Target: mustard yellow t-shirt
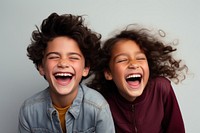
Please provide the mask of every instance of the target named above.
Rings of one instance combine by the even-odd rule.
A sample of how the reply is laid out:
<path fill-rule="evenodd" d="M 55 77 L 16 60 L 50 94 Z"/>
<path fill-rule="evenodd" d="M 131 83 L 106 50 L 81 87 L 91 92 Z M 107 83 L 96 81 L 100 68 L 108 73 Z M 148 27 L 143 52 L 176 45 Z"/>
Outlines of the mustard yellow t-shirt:
<path fill-rule="evenodd" d="M 65 115 L 70 106 L 70 105 L 66 107 L 62 108 L 58 107 L 54 105 L 53 105 L 58 112 L 59 114 L 60 123 L 62 128 L 63 132 L 64 133 L 66 132 L 65 119 Z"/>

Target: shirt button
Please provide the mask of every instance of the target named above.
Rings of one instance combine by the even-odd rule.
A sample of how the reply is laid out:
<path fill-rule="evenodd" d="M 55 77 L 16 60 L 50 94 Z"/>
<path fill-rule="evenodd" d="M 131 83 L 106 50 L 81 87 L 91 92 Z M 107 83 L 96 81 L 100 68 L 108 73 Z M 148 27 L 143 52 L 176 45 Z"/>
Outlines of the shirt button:
<path fill-rule="evenodd" d="M 56 111 L 55 110 L 52 114 L 52 115 L 56 115 Z"/>

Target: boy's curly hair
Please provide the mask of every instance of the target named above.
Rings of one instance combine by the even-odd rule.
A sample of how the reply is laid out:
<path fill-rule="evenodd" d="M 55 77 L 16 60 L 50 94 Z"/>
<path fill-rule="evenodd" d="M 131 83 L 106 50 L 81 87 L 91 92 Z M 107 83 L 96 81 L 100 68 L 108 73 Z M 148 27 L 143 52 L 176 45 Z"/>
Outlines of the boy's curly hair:
<path fill-rule="evenodd" d="M 181 80 L 185 80 L 185 74 L 180 72 L 185 69 L 187 72 L 187 68 L 188 69 L 186 65 L 181 65 L 181 60 L 176 60 L 172 55 L 172 53 L 177 50 L 171 46 L 172 45 L 168 45 L 158 39 L 155 35 L 151 34 L 150 35 L 150 30 L 143 28 L 137 29 L 128 29 L 128 26 L 126 29 L 120 32 L 120 33 L 109 39 L 104 42 L 102 49 L 99 53 L 99 59 L 97 63 L 98 67 L 97 66 L 95 74 L 93 78 L 87 85 L 100 91 L 103 91 L 110 90 L 117 87 L 116 86 L 113 81 L 106 80 L 104 76 L 104 71 L 105 69 L 109 70 L 109 64 L 111 57 L 111 52 L 114 45 L 118 42 L 122 40 L 131 40 L 135 41 L 138 45 L 144 52 L 147 58 L 150 74 L 149 78 L 153 78 L 159 76 L 163 76 L 172 80 L 176 83 L 177 83 Z"/>
<path fill-rule="evenodd" d="M 91 74 L 94 68 L 94 61 L 96 57 L 96 53 L 100 50 L 100 43 L 101 35 L 94 32 L 90 29 L 84 25 L 84 20 L 82 16 L 77 16 L 70 14 L 64 14 L 59 16 L 57 13 L 51 13 L 48 18 L 44 19 L 41 25 L 40 29 L 36 26 L 37 30 L 34 30 L 32 33 L 31 43 L 27 48 L 27 56 L 28 56 L 30 60 L 32 60 L 38 70 L 38 66 L 41 65 L 43 57 L 44 57 L 44 52 L 47 47 L 47 43 L 55 38 L 60 36 L 64 36 L 69 37 L 75 40 L 78 44 L 81 51 L 84 56 L 85 60 L 85 65 L 86 67 L 90 67 L 90 72 L 88 76 Z"/>

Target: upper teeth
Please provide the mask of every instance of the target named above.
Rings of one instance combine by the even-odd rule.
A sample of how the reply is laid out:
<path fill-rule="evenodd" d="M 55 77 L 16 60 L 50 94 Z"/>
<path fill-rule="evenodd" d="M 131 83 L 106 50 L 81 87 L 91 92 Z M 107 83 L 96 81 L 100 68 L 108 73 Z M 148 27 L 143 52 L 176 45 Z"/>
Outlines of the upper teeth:
<path fill-rule="evenodd" d="M 68 73 L 56 73 L 55 76 L 72 76 L 72 74 Z"/>
<path fill-rule="evenodd" d="M 135 75 L 130 75 L 126 78 L 132 78 L 141 77 L 141 75 L 139 74 L 133 74 Z"/>

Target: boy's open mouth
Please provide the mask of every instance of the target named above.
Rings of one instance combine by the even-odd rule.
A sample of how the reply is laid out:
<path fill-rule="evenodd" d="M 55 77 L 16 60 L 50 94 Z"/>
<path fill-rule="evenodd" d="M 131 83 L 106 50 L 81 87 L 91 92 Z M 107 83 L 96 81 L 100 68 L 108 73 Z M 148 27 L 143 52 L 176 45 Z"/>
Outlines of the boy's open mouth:
<path fill-rule="evenodd" d="M 140 84 L 141 83 L 142 75 L 140 74 L 131 74 L 127 76 L 126 79 L 127 83 L 130 85 L 135 86 Z"/>
<path fill-rule="evenodd" d="M 59 82 L 68 82 L 72 79 L 73 75 L 72 73 L 55 73 L 54 75 L 56 80 Z"/>

